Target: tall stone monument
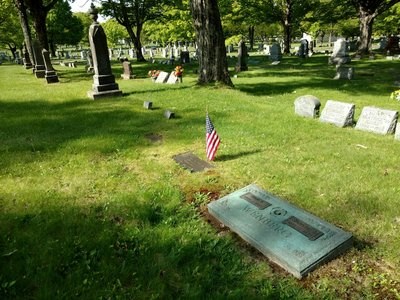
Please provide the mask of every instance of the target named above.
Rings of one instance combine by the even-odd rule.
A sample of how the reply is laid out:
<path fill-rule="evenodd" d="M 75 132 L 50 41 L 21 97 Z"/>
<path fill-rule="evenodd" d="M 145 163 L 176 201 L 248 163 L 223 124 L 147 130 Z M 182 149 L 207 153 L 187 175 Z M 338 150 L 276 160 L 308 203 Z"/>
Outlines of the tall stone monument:
<path fill-rule="evenodd" d="M 34 41 L 33 42 L 33 51 L 35 63 L 34 69 L 34 73 L 37 79 L 38 78 L 44 78 L 45 76 L 45 67 L 40 45 L 38 41 L 36 40 Z"/>
<path fill-rule="evenodd" d="M 45 66 L 45 78 L 48 84 L 49 83 L 55 83 L 59 82 L 59 80 L 57 74 L 54 69 L 52 65 L 49 52 L 45 49 L 43 49 L 42 52 L 42 54 Z"/>
<path fill-rule="evenodd" d="M 111 70 L 111 65 L 109 57 L 109 52 L 105 33 L 101 25 L 97 21 L 98 11 L 92 2 L 89 12 L 93 22 L 89 30 L 89 40 L 93 63 L 94 72 L 92 90 L 88 92 L 88 97 L 94 100 L 106 97 L 121 96 L 122 92 L 119 88 L 118 84 L 115 82 L 115 78 Z"/>
<path fill-rule="evenodd" d="M 329 58 L 329 63 L 332 64 L 339 65 L 346 64 L 351 62 L 351 59 L 348 53 L 346 40 L 340 38 L 334 43 L 333 52 L 331 56 Z"/>

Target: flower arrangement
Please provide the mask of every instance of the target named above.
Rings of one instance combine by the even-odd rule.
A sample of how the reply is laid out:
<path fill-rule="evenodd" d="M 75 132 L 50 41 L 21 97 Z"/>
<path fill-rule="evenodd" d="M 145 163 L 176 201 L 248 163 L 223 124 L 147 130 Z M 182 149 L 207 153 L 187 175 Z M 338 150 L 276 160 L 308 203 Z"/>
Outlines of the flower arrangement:
<path fill-rule="evenodd" d="M 160 72 L 159 70 L 150 70 L 148 73 L 148 74 L 151 78 L 155 80 L 159 76 Z"/>
<path fill-rule="evenodd" d="M 182 77 L 183 73 L 184 70 L 182 66 L 176 66 L 174 71 L 174 75 L 177 77 Z"/>
<path fill-rule="evenodd" d="M 400 89 L 398 90 L 397 90 L 391 93 L 390 98 L 390 99 L 394 99 L 400 101 Z"/>

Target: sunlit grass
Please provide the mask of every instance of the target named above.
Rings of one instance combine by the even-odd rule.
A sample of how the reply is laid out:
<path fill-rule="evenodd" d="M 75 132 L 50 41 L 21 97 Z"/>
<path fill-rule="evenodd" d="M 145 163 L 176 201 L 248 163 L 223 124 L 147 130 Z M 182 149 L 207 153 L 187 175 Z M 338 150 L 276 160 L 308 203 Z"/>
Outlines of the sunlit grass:
<path fill-rule="evenodd" d="M 0 297 L 5 298 L 81 298 L 244 299 L 334 299 L 350 295 L 354 298 L 389 296 L 395 298 L 400 274 L 393 266 L 399 263 L 397 252 L 400 242 L 397 232 L 400 225 L 398 205 L 400 173 L 397 156 L 399 143 L 391 136 L 382 136 L 346 128 L 341 128 L 294 115 L 294 100 L 300 95 L 311 94 L 320 98 L 323 107 L 329 99 L 356 104 L 356 119 L 365 105 L 398 110 L 399 103 L 389 99 L 400 62 L 381 59 L 355 61 L 355 80 L 333 80 L 335 69 L 327 64 L 327 56 L 315 56 L 306 60 L 286 56 L 279 65 L 273 66 L 265 57 L 251 56 L 249 70 L 232 77 L 235 89 L 196 86 L 195 64 L 185 66 L 183 85 L 156 85 L 146 76 L 149 69 L 172 71 L 172 66 L 157 64 L 132 64 L 138 79 L 126 81 L 118 78 L 122 69 L 116 62 L 112 67 L 124 97 L 92 101 L 86 95 L 93 81 L 80 64 L 77 69 L 56 66 L 61 82 L 49 85 L 18 65 L 0 65 L 0 213 Z M 250 183 L 253 183 L 352 233 L 357 241 L 355 247 L 339 259 L 316 270 L 304 281 L 299 282 L 289 275 L 276 270 L 232 235 L 219 235 L 200 215 L 212 193 L 223 196 Z M 205 160 L 205 115 L 207 108 L 222 141 L 213 169 L 199 173 L 190 173 L 173 162 L 173 155 L 190 151 Z M 166 109 L 173 110 L 177 118 L 168 120 L 162 116 Z M 143 101 L 153 101 L 153 110 L 143 109 Z M 347 283 L 339 284 L 344 271 Z M 151 141 L 150 135 L 157 135 L 161 140 Z M 235 60 L 230 58 L 232 76 Z M 360 277 L 366 284 L 360 286 Z"/>

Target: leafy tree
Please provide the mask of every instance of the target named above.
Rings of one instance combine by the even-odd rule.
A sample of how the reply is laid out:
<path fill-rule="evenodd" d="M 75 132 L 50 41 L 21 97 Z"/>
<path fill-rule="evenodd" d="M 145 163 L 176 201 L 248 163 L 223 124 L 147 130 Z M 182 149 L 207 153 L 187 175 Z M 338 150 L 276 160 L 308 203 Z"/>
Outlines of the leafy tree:
<path fill-rule="evenodd" d="M 370 46 L 372 37 L 372 30 L 374 21 L 376 17 L 391 8 L 395 4 L 400 2 L 400 0 L 349 0 L 358 10 L 359 14 L 360 28 L 360 41 L 357 52 L 361 54 L 368 54 L 370 50 Z"/>
<path fill-rule="evenodd" d="M 47 30 L 46 19 L 49 12 L 55 5 L 59 0 L 24 0 L 25 6 L 33 20 L 35 30 L 40 46 L 45 49 L 48 49 L 48 43 Z"/>
<path fill-rule="evenodd" d="M 391 34 L 398 34 L 400 30 L 400 17 L 399 19 L 400 11 L 400 3 L 393 5 L 390 9 L 389 9 L 377 17 L 374 24 L 374 30 L 375 34 L 384 35 L 384 36 L 388 36 Z"/>
<path fill-rule="evenodd" d="M 226 54 L 225 41 L 223 32 L 221 22 L 217 0 L 191 0 L 190 4 L 196 35 L 199 53 L 199 73 L 198 82 L 201 84 L 214 83 L 218 83 L 229 86 L 233 86 L 229 75 Z"/>
<path fill-rule="evenodd" d="M 143 30 L 148 40 L 159 41 L 164 44 L 172 42 L 194 40 L 195 35 L 194 30 L 192 23 L 192 18 L 190 13 L 189 2 L 188 0 L 184 0 L 182 4 L 178 6 L 164 5 L 163 9 L 165 13 L 162 19 L 154 20 L 146 23 Z"/>
<path fill-rule="evenodd" d="M 90 17 L 89 13 L 81 12 L 75 12 L 74 15 L 75 16 L 79 19 L 83 27 L 83 36 L 80 42 L 85 45 L 87 46 L 89 45 L 88 34 L 90 26 L 92 23 L 93 22 L 91 18 Z"/>
<path fill-rule="evenodd" d="M 144 24 L 148 21 L 159 19 L 164 16 L 163 5 L 169 2 L 169 0 L 159 1 L 161 0 L 100 0 L 102 6 L 101 10 L 104 15 L 115 18 L 118 23 L 125 27 L 134 45 L 137 55 L 137 61 L 145 61 L 141 49 L 142 47 L 141 36 Z"/>
<path fill-rule="evenodd" d="M 0 36 L 0 43 L 8 46 L 13 55 L 14 59 L 16 58 L 16 51 L 18 48 L 22 48 L 24 38 L 20 29 L 19 24 L 19 19 L 16 10 L 14 6 L 13 1 L 9 0 L 4 0 L 0 4 L 0 32 L 2 33 Z"/>
<path fill-rule="evenodd" d="M 51 54 L 55 56 L 55 48 L 57 44 L 73 45 L 77 45 L 81 40 L 84 34 L 83 29 L 83 25 L 80 19 L 72 14 L 70 4 L 66 1 L 61 0 L 55 5 L 53 10 L 49 12 L 47 20 L 48 35 Z"/>
<path fill-rule="evenodd" d="M 119 45 L 121 40 L 125 40 L 127 37 L 127 33 L 124 27 L 118 23 L 115 19 L 109 19 L 105 22 L 101 24 L 106 34 L 109 45 L 113 47 L 115 47 Z"/>

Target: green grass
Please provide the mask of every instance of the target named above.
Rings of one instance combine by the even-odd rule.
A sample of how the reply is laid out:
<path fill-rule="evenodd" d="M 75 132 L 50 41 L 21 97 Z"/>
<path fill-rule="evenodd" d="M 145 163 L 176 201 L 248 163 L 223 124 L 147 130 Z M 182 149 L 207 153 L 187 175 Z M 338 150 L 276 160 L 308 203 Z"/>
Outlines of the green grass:
<path fill-rule="evenodd" d="M 347 128 L 341 128 L 294 115 L 294 100 L 300 95 L 311 94 L 319 98 L 324 106 L 329 99 L 356 104 L 356 120 L 363 106 L 372 105 L 387 109 L 399 110 L 399 103 L 388 98 L 398 77 L 399 62 L 382 59 L 354 61 L 355 80 L 332 80 L 336 72 L 326 56 L 314 56 L 306 60 L 286 56 L 280 65 L 273 66 L 263 57 L 253 55 L 249 62 L 249 71 L 240 73 L 233 80 L 235 89 L 196 86 L 195 64 L 185 66 L 184 83 L 179 85 L 156 85 L 147 76 L 148 70 L 157 68 L 169 72 L 174 66 L 132 63 L 137 80 L 117 80 L 124 97 L 92 101 L 85 95 L 93 83 L 81 64 L 77 69 L 56 66 L 61 83 L 49 85 L 20 66 L 3 64 L 0 69 L 0 298 L 6 299 L 367 299 L 400 299 L 399 242 L 398 230 L 400 226 L 399 197 L 400 168 L 398 162 L 399 141 L 390 136 L 382 136 Z M 300 281 L 271 264 L 233 234 L 222 232 L 207 222 L 203 215 L 207 202 L 254 182 L 264 189 L 352 233 L 355 238 L 355 246 L 343 256 L 319 268 Z M 206 106 L 222 141 L 213 169 L 199 173 L 190 173 L 174 163 L 172 156 L 190 150 L 204 160 L 205 114 Z M 177 118 L 168 120 L 162 116 L 165 109 L 173 109 Z M 155 110 L 144 110 L 142 102 L 152 100 Z M 122 68 L 115 62 L 113 71 L 118 79 Z M 149 134 L 161 136 L 161 141 L 151 141 Z M 228 61 L 233 71 L 235 62 L 233 58 Z"/>

